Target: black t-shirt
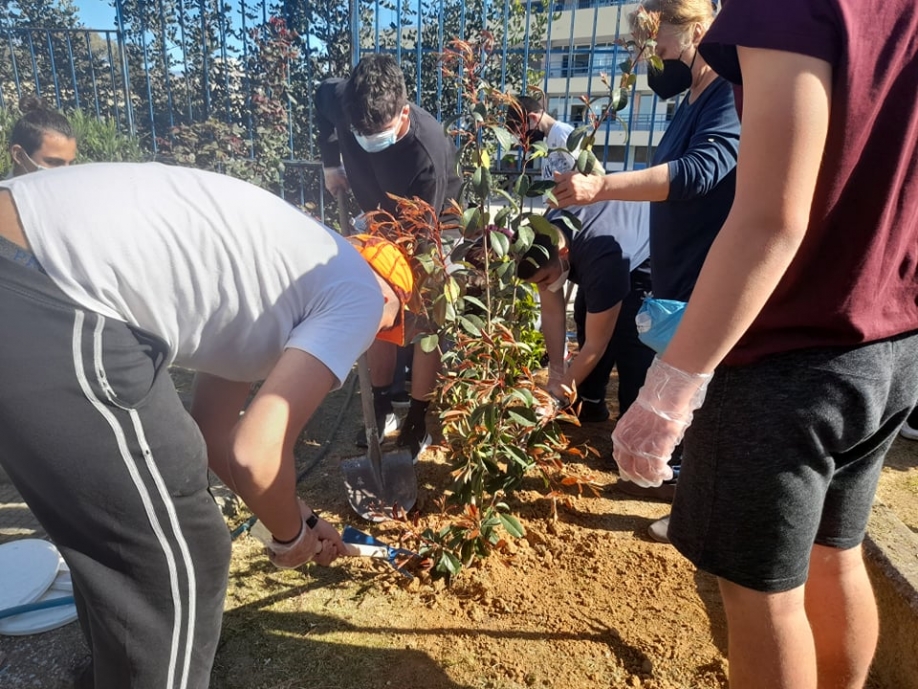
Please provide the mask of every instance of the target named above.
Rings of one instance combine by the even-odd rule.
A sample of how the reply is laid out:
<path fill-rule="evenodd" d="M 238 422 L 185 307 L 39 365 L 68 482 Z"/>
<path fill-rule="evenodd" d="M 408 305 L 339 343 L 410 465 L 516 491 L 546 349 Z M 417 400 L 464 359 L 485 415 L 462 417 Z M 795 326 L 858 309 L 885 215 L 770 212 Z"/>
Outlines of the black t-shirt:
<path fill-rule="evenodd" d="M 369 154 L 359 144 L 348 126 L 342 107 L 344 89 L 347 82 L 343 79 L 328 79 L 317 88 L 315 100 L 320 149 L 324 167 L 344 165 L 352 191 L 361 209 L 366 212 L 380 208 L 395 213 L 396 203 L 387 194 L 409 198 L 418 197 L 427 202 L 437 211 L 443 210 L 448 200 L 458 198 L 460 182 L 457 172 L 457 150 L 453 143 L 444 133 L 442 125 L 431 115 L 414 104 L 410 105 L 410 121 L 408 133 L 394 144 L 379 152 Z"/>
<path fill-rule="evenodd" d="M 576 284 L 584 297 L 588 313 L 600 313 L 612 308 L 622 301 L 631 289 L 632 265 L 636 271 L 646 260 L 648 248 L 648 204 L 643 202 L 608 201 L 566 209 L 580 220 L 583 228 L 573 233 L 558 217 L 561 211 L 549 211 L 545 217 L 564 233 L 569 249 L 570 272 L 568 279 Z"/>

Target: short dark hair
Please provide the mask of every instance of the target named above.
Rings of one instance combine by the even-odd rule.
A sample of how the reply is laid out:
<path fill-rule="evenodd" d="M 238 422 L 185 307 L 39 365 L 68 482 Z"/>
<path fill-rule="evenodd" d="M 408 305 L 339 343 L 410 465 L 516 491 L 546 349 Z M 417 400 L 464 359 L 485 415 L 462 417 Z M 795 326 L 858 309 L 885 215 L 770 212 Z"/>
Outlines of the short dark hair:
<path fill-rule="evenodd" d="M 366 56 L 360 60 L 348 81 L 343 95 L 343 111 L 350 125 L 357 132 L 365 135 L 379 132 L 395 118 L 407 103 L 407 94 L 404 75 L 396 61 L 390 55 L 375 53 Z"/>
<path fill-rule="evenodd" d="M 514 98 L 516 104 L 511 104 L 508 109 L 506 122 L 511 131 L 524 131 L 525 120 L 528 114 L 534 114 L 544 113 L 544 108 L 541 102 L 537 99 L 530 96 L 518 96 Z"/>
<path fill-rule="evenodd" d="M 522 280 L 530 281 L 536 272 L 545 267 L 559 255 L 558 243 L 552 237 L 544 233 L 537 233 L 530 248 L 519 260 L 517 266 L 517 277 Z"/>
<path fill-rule="evenodd" d="M 69 121 L 65 116 L 58 112 L 49 108 L 38 96 L 29 95 L 22 98 L 19 105 L 19 109 L 23 114 L 13 127 L 8 145 L 19 145 L 30 156 L 41 147 L 44 135 L 52 132 L 60 134 L 69 139 L 75 138 Z"/>

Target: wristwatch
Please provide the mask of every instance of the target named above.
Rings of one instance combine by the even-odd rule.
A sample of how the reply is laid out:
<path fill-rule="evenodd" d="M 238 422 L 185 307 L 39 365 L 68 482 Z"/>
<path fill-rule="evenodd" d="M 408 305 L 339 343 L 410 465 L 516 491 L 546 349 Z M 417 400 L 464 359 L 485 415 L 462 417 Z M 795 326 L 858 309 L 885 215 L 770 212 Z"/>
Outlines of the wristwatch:
<path fill-rule="evenodd" d="M 310 516 L 304 520 L 307 527 L 314 530 L 317 525 L 319 520 L 319 516 L 317 512 L 313 510 Z"/>

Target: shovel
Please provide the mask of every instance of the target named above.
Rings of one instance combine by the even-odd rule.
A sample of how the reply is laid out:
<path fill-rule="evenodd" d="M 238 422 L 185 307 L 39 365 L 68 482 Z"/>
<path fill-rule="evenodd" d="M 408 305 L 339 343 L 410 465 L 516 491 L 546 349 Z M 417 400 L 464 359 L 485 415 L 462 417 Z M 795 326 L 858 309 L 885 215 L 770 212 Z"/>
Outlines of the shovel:
<path fill-rule="evenodd" d="M 381 451 L 367 357 L 365 352 L 357 361 L 362 408 L 366 431 L 368 452 L 366 456 L 344 460 L 341 465 L 348 499 L 353 509 L 366 520 L 377 522 L 391 518 L 396 507 L 408 512 L 414 505 L 417 497 L 417 479 L 411 454 L 407 448 L 383 455 Z M 337 195 L 342 232 L 346 235 L 351 229 L 346 209 L 344 192 Z"/>

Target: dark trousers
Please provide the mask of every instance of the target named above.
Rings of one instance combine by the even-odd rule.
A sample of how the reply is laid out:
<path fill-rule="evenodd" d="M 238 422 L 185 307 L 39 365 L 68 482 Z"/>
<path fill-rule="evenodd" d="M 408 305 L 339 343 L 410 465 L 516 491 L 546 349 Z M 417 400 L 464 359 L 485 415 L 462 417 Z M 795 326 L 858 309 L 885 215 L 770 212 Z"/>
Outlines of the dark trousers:
<path fill-rule="evenodd" d="M 117 321 L 76 306 L 41 272 L 0 258 L 0 381 L 0 463 L 71 568 L 79 619 L 92 654 L 96 689 L 207 688 L 220 631 L 230 552 L 228 530 L 208 492 L 205 445 L 198 428 L 182 406 L 166 368 L 167 351 L 163 342 Z"/>
<path fill-rule="evenodd" d="M 612 337 L 603 355 L 593 370 L 578 386 L 578 392 L 581 398 L 604 401 L 609 378 L 613 367 L 617 367 L 619 380 L 618 395 L 620 414 L 624 413 L 635 400 L 644 381 L 646 372 L 653 360 L 654 352 L 639 340 L 634 318 L 642 304 L 645 295 L 649 290 L 649 284 L 645 286 L 636 278 L 632 279 L 632 289 L 622 301 L 621 308 Z M 583 346 L 585 339 L 586 305 L 584 295 L 578 290 L 574 305 L 574 318 L 577 329 L 577 339 L 579 346 Z"/>

